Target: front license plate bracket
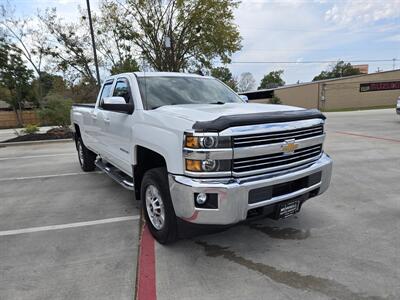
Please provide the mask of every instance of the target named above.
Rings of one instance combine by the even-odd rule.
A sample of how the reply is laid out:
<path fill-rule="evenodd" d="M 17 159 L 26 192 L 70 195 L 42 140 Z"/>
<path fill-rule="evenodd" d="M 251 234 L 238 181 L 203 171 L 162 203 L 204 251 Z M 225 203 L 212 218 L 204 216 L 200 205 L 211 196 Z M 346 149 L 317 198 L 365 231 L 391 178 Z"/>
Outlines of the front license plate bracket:
<path fill-rule="evenodd" d="M 277 206 L 276 217 L 279 219 L 283 219 L 291 216 L 297 213 L 300 209 L 300 200 L 289 200 L 291 201 L 286 201 L 278 204 Z"/>

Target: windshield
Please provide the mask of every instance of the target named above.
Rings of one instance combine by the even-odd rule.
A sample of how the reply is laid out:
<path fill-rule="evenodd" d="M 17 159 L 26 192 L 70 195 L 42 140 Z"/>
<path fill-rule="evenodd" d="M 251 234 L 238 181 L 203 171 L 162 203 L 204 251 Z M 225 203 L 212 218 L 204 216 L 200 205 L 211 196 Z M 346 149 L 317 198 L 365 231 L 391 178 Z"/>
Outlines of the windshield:
<path fill-rule="evenodd" d="M 210 78 L 186 77 L 171 77 L 161 76 L 159 77 L 139 77 L 138 79 L 139 87 L 145 109 L 154 109 L 166 105 L 191 104 L 213 104 L 236 103 L 244 103 L 239 96 L 217 80 Z"/>

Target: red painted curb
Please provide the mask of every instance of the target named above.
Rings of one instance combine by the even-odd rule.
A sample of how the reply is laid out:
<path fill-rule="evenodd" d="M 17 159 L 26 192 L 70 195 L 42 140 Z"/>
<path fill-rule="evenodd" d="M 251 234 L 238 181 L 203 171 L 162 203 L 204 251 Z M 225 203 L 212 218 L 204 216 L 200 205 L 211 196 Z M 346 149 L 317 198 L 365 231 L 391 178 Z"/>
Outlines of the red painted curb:
<path fill-rule="evenodd" d="M 139 251 L 137 291 L 137 300 L 157 300 L 156 289 L 156 281 L 155 258 L 155 243 L 154 239 L 150 233 L 148 228 L 145 223 L 142 230 L 141 241 Z"/>
<path fill-rule="evenodd" d="M 388 138 L 379 137 L 366 135 L 353 133 L 347 132 L 337 131 L 333 131 L 336 133 L 346 135 L 362 137 L 366 138 L 382 140 L 394 142 L 400 143 L 400 140 Z"/>

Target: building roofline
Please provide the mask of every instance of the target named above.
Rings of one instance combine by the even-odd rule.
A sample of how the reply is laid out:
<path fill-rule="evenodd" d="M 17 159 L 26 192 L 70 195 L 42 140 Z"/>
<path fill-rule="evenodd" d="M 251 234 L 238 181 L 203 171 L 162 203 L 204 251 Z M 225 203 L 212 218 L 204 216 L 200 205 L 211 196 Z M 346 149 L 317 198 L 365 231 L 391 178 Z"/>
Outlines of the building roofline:
<path fill-rule="evenodd" d="M 384 73 L 399 72 L 400 70 L 400 69 L 396 69 L 394 70 L 384 71 L 380 72 L 364 74 L 355 75 L 344 77 L 328 79 L 321 80 L 308 82 L 293 84 L 286 85 L 274 88 L 266 89 L 260 89 L 260 90 L 244 92 L 240 93 L 241 94 L 247 94 L 261 92 L 265 92 L 272 91 L 280 89 L 293 88 L 293 87 L 304 86 L 313 84 L 317 84 L 326 82 L 330 82 L 334 81 L 351 79 L 354 78 L 363 77 L 371 75 L 375 75 Z"/>

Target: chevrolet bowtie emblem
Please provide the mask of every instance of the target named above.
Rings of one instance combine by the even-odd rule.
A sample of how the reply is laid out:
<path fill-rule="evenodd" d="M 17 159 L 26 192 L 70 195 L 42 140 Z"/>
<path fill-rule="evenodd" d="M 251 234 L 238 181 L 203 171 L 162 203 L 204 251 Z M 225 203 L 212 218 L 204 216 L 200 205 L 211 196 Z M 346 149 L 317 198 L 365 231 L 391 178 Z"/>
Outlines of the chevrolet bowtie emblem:
<path fill-rule="evenodd" d="M 296 141 L 293 139 L 289 140 L 285 140 L 283 145 L 281 146 L 282 152 L 284 152 L 286 154 L 290 154 L 294 153 L 294 151 L 298 148 L 299 144 L 294 142 Z"/>

